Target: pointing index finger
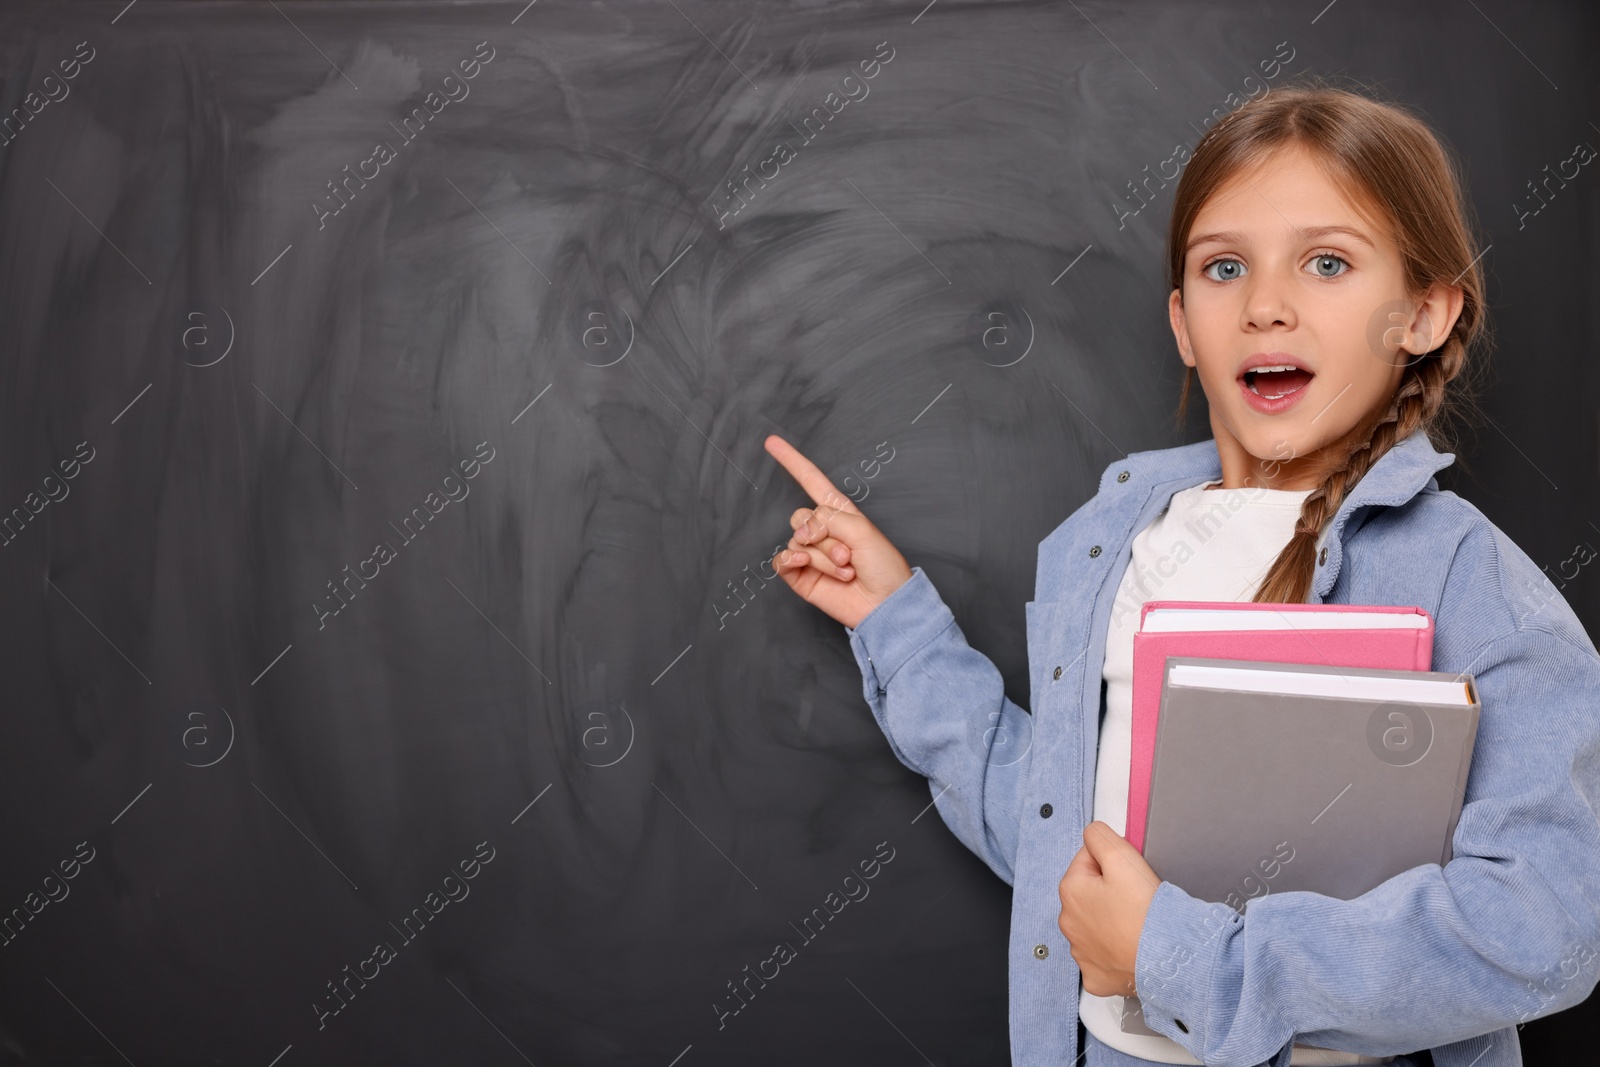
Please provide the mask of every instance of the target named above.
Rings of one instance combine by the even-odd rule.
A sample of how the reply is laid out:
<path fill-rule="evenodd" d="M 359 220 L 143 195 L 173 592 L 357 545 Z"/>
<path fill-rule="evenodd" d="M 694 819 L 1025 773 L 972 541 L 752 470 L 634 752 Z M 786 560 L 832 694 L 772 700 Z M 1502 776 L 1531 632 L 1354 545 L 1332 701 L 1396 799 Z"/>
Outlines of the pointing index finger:
<path fill-rule="evenodd" d="M 861 514 L 852 501 L 837 491 L 828 478 L 807 458 L 782 438 L 775 435 L 770 435 L 765 439 L 764 447 L 791 475 L 817 504 L 830 506 L 842 512 Z"/>

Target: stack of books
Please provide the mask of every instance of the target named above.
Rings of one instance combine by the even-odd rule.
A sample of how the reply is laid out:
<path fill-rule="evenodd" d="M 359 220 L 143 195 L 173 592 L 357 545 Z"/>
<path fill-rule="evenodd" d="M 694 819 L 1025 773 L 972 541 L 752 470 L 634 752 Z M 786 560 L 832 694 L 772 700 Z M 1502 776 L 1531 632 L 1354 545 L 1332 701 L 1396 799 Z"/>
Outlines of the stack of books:
<path fill-rule="evenodd" d="M 1126 835 L 1160 877 L 1199 899 L 1226 903 L 1244 913 L 1250 900 L 1274 892 L 1305 890 L 1348 900 L 1417 865 L 1450 862 L 1481 711 L 1472 675 L 1432 671 L 1433 619 L 1419 607 L 1154 601 L 1145 604 L 1133 643 L 1132 741 Z M 1127 998 L 1123 1029 L 1146 1033 L 1135 998 Z"/>
<path fill-rule="evenodd" d="M 1133 642 L 1133 747 L 1128 775 L 1127 837 L 1161 877 L 1201 900 L 1225 902 L 1242 911 L 1253 897 L 1289 888 L 1350 899 L 1419 864 L 1450 862 L 1450 845 L 1461 811 L 1478 723 L 1478 699 L 1472 676 L 1430 671 L 1435 622 L 1424 609 L 1373 605 L 1274 605 L 1152 600 L 1143 607 Z"/>

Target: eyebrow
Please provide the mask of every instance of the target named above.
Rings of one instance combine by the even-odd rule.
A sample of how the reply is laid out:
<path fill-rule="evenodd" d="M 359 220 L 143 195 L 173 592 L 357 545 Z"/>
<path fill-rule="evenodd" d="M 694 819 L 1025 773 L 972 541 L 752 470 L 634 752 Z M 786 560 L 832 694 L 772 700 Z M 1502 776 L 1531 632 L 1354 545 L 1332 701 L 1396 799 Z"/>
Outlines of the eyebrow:
<path fill-rule="evenodd" d="M 1355 239 L 1376 250 L 1375 244 L 1367 235 L 1353 228 L 1339 225 L 1297 228 L 1297 233 L 1303 237 L 1313 239 L 1337 235 L 1344 235 Z M 1246 237 L 1236 232 L 1228 231 L 1204 234 L 1190 240 L 1184 251 L 1189 251 L 1201 244 L 1210 242 L 1223 243 L 1244 244 L 1248 243 Z"/>

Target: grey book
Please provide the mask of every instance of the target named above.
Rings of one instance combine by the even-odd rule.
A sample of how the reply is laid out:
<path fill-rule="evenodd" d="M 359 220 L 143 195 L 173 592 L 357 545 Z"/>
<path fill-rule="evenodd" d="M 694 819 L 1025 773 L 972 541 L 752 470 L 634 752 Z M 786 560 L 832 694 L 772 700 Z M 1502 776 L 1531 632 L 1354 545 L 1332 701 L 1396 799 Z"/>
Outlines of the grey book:
<path fill-rule="evenodd" d="M 1471 674 L 1324 666 L 1173 656 L 1166 659 L 1143 856 L 1159 876 L 1201 900 L 1226 903 L 1244 913 L 1250 900 L 1275 892 L 1304 890 L 1348 900 L 1415 866 L 1450 862 L 1481 710 Z M 1128 997 L 1123 1029 L 1145 1034 L 1136 999 Z"/>

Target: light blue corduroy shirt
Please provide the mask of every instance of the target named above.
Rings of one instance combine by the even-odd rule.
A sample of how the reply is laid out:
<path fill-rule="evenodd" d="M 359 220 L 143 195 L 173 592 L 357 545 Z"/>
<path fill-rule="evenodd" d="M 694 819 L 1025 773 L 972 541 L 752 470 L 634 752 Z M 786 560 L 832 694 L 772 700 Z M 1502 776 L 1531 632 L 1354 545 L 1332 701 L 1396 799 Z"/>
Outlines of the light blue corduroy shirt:
<path fill-rule="evenodd" d="M 1341 502 L 1325 538 L 1309 602 L 1422 606 L 1436 621 L 1432 669 L 1474 675 L 1481 704 L 1480 726 L 1450 863 L 1414 867 L 1351 901 L 1299 890 L 1271 893 L 1251 901 L 1243 915 L 1162 881 L 1152 901 L 1138 945 L 1135 979 L 1146 1022 L 1212 1067 L 1284 1067 L 1294 1041 L 1379 1056 L 1430 1048 L 1437 1067 L 1510 1067 L 1522 1064 L 1516 1024 L 1580 1004 L 1600 980 L 1600 655 L 1565 599 L 1536 564 L 1468 501 L 1439 488 L 1433 473 L 1454 461 L 1417 431 L 1386 452 Z M 1134 536 L 1160 513 L 1175 492 L 1222 476 L 1216 444 L 1207 441 L 1132 454 L 1106 467 L 1096 494 L 1040 543 L 1034 600 L 1026 604 L 1031 713 L 1006 697 L 998 668 L 968 642 L 922 568 L 847 634 L 863 676 L 865 697 L 898 760 L 929 779 L 937 810 L 950 829 L 1014 889 L 1009 947 L 1010 1045 L 1017 1067 L 1070 1067 L 1078 1057 L 1079 970 L 1059 929 L 1058 885 L 1090 819 L 1108 619 Z"/>

